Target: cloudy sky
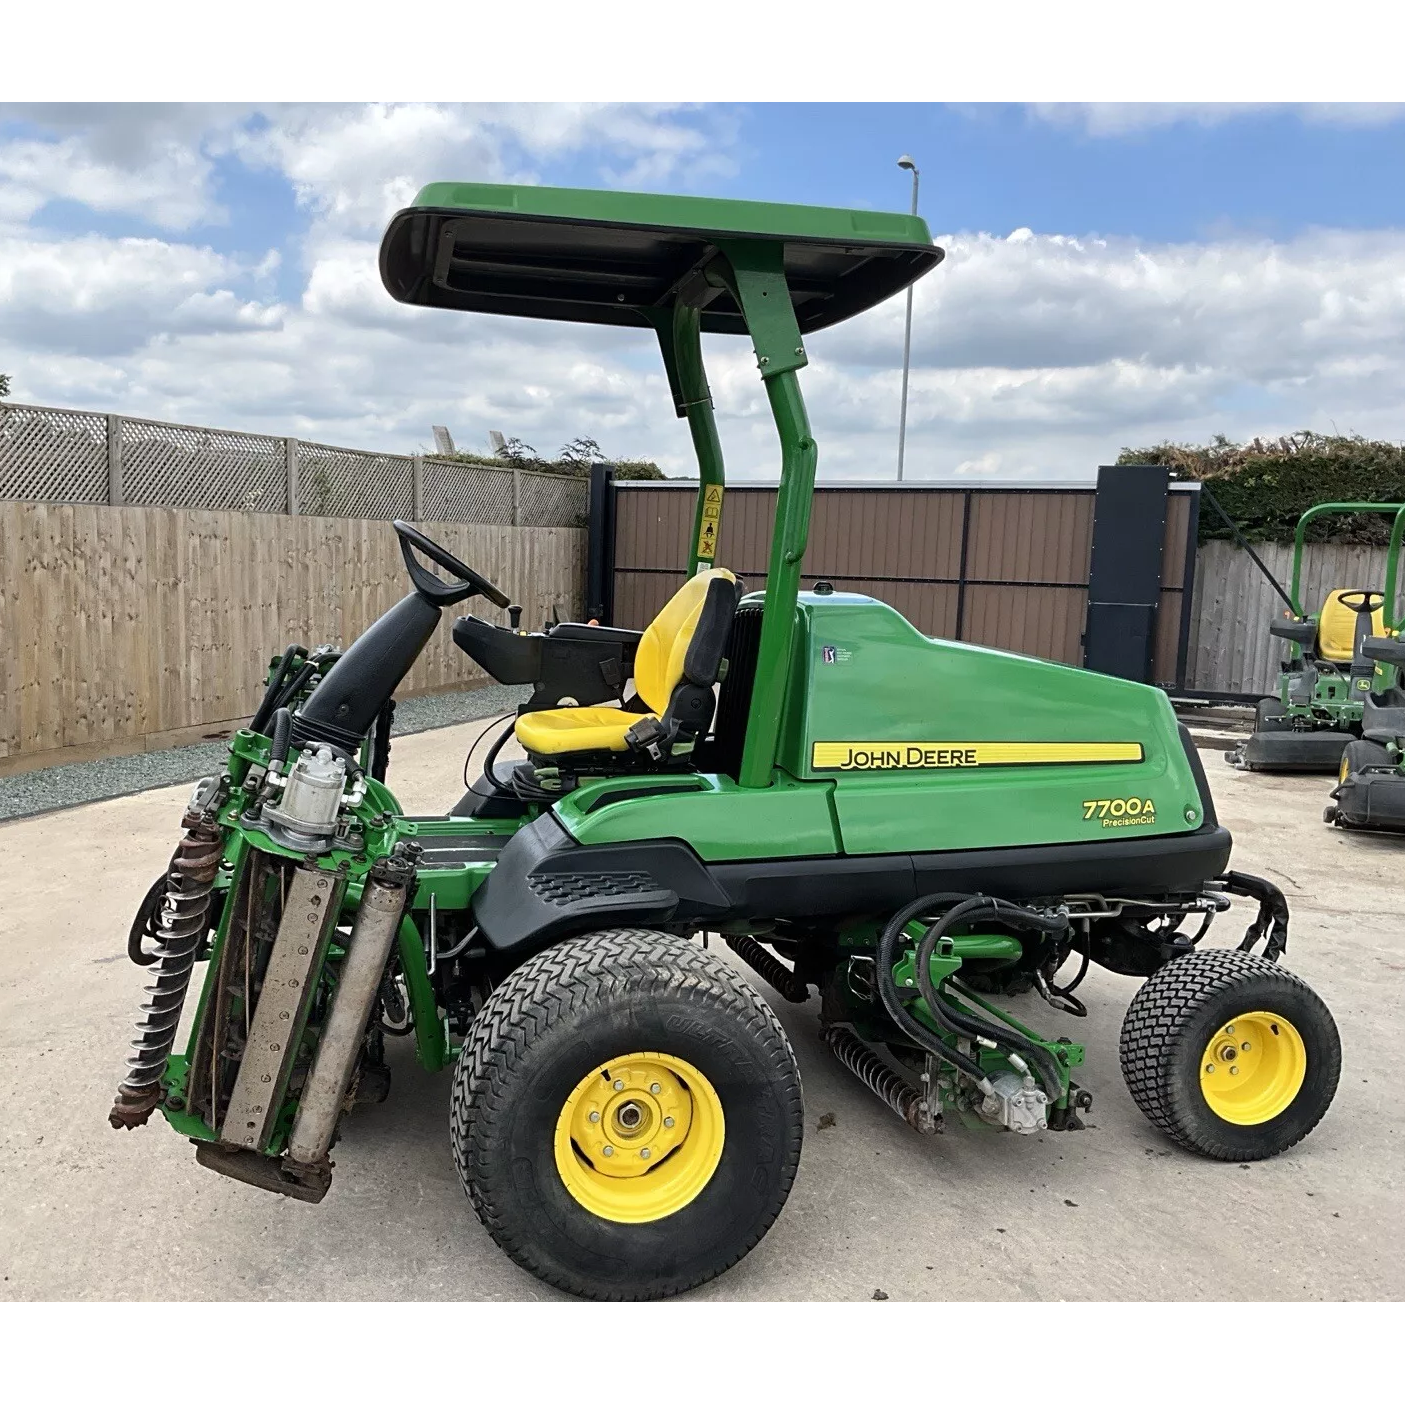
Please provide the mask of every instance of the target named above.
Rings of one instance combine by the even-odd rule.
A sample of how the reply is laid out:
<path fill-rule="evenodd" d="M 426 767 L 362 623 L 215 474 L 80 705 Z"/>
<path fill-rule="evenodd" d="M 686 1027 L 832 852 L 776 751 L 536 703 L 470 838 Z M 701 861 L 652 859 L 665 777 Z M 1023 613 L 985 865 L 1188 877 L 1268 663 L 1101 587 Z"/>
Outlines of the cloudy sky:
<path fill-rule="evenodd" d="M 295 105 L 217 106 L 0 106 L 0 362 L 16 400 L 121 412 L 407 452 L 429 443 L 431 423 L 449 424 L 461 447 L 485 448 L 492 428 L 549 451 L 587 434 L 613 455 L 653 457 L 674 474 L 688 470 L 688 436 L 672 416 L 651 336 L 403 308 L 380 289 L 374 258 L 386 218 L 431 179 L 521 181 L 903 209 L 910 189 L 895 157 L 910 150 L 922 168 L 921 209 L 949 258 L 916 288 L 908 475 L 1086 476 L 1128 444 L 1318 429 L 1405 438 L 1405 106 L 1130 105 L 984 106 Z M 894 474 L 903 310 L 901 298 L 810 340 L 805 383 L 826 477 L 883 479 Z M 711 338 L 707 351 L 732 475 L 773 476 L 775 448 L 753 364 L 733 339 Z"/>

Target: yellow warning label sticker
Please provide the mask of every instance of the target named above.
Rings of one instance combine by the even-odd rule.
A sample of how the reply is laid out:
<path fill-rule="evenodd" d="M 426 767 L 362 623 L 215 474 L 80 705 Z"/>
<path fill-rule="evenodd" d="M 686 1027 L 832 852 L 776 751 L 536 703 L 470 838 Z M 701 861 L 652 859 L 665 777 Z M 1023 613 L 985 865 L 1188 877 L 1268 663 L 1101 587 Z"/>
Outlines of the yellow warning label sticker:
<path fill-rule="evenodd" d="M 710 560 L 715 558 L 717 535 L 720 528 L 720 522 L 724 489 L 722 485 L 708 485 L 704 491 L 702 515 L 697 548 L 697 557 Z"/>
<path fill-rule="evenodd" d="M 814 742 L 812 750 L 812 768 L 816 770 L 860 770 L 927 769 L 991 766 L 1141 762 L 1145 757 L 1140 743 L 1026 742 L 921 742 Z"/>

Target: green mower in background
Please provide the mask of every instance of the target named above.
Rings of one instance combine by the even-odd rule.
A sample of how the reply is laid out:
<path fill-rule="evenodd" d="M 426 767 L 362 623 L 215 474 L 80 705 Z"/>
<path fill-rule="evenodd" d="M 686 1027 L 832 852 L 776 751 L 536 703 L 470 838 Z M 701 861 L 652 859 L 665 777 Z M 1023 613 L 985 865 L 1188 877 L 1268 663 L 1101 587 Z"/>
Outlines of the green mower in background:
<path fill-rule="evenodd" d="M 1405 507 L 1395 517 L 1388 546 L 1382 628 L 1361 642 L 1361 653 L 1372 671 L 1366 685 L 1359 724 L 1360 738 L 1349 741 L 1343 750 L 1338 766 L 1338 784 L 1331 794 L 1332 802 L 1324 811 L 1324 821 L 1345 829 L 1372 829 L 1405 833 L 1405 638 L 1401 637 L 1403 621 L 1399 595 L 1398 567 L 1402 540 L 1405 535 Z"/>
<path fill-rule="evenodd" d="M 519 1265 L 566 1292 L 594 1298 L 664 1298 L 708 1281 L 753 1249 L 785 1205 L 800 1157 L 804 1115 L 795 1052 L 769 1004 L 707 942 L 718 937 L 784 1001 L 817 1000 L 820 1037 L 838 1059 L 918 1134 L 953 1124 L 1025 1134 L 1080 1129 L 1083 1046 L 1040 1033 L 997 1002 L 1030 990 L 1060 1012 L 1085 1014 L 1075 990 L 1091 962 L 1142 981 L 1123 1023 L 1119 1062 L 1132 1099 L 1160 1131 L 1187 1150 L 1230 1162 L 1270 1157 L 1294 1145 L 1323 1118 L 1339 1081 L 1340 1041 L 1326 1005 L 1283 965 L 1289 910 L 1277 887 L 1235 870 L 1198 755 L 1161 690 L 1022 656 L 926 637 L 887 604 L 825 585 L 799 589 L 818 456 L 800 389 L 807 337 L 891 297 L 942 260 L 923 221 L 906 215 L 609 192 L 438 183 L 392 220 L 381 247 L 380 276 L 392 297 L 422 307 L 652 329 L 701 475 L 682 587 L 643 632 L 565 622 L 536 633 L 463 614 L 452 626 L 456 643 L 498 680 L 537 686 L 448 815 L 405 815 L 386 783 L 392 696 L 448 607 L 476 596 L 509 609 L 505 594 L 412 525 L 396 522 L 412 591 L 343 652 L 292 646 L 274 663 L 258 713 L 232 740 L 225 769 L 196 786 L 177 853 L 134 922 L 128 949 L 153 975 L 111 1124 L 134 1128 L 156 1111 L 195 1144 L 198 1163 L 251 1185 L 315 1203 L 332 1182 L 331 1149 L 354 1105 L 389 1095 L 388 1043 L 403 1038 L 425 1070 L 451 1069 L 451 1149 L 470 1202 L 488 1232 Z M 699 333 L 749 335 L 779 437 L 781 470 L 765 588 L 749 591 L 718 560 L 726 487 Z M 1237 947 L 1209 948 L 1202 939 L 1235 894 L 1252 899 L 1256 915 Z M 514 733 L 527 759 L 499 759 Z"/>
<path fill-rule="evenodd" d="M 1288 643 L 1275 696 L 1263 698 L 1257 705 L 1254 731 L 1244 745 L 1226 756 L 1232 765 L 1251 771 L 1337 773 L 1347 747 L 1362 736 L 1363 717 L 1379 670 L 1367 648 L 1393 632 L 1389 612 L 1397 609 L 1394 587 L 1405 505 L 1343 502 L 1318 504 L 1303 514 L 1295 529 L 1293 567 L 1287 599 L 1291 612 L 1269 624 L 1269 634 Z M 1388 554 L 1386 590 L 1330 588 L 1317 613 L 1307 613 L 1302 604 L 1302 562 L 1307 526 L 1321 515 L 1387 513 L 1396 516 Z"/>

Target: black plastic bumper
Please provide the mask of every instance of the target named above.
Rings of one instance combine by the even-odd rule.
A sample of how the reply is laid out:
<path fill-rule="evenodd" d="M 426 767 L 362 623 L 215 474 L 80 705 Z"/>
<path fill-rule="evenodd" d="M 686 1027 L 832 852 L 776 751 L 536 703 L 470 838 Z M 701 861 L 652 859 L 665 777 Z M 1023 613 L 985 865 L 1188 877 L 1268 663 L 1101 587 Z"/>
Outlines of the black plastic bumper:
<path fill-rule="evenodd" d="M 1338 771 L 1344 749 L 1353 738 L 1349 732 L 1323 729 L 1311 731 L 1257 731 L 1252 733 L 1245 745 L 1238 763 L 1243 769 L 1254 771 L 1316 773 L 1334 774 Z"/>
<path fill-rule="evenodd" d="M 1405 832 L 1405 776 L 1399 772 L 1365 771 L 1352 775 L 1333 792 L 1337 811 L 1336 822 L 1345 827 Z"/>

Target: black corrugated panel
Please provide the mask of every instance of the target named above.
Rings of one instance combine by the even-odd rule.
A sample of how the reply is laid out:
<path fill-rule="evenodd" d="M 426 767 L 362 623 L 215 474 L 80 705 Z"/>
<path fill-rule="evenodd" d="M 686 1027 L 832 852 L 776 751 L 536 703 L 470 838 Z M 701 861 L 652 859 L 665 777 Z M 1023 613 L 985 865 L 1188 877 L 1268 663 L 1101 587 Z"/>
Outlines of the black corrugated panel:
<path fill-rule="evenodd" d="M 698 770 L 738 777 L 742 756 L 758 657 L 763 609 L 760 603 L 741 605 L 735 613 L 725 656 L 728 662 L 727 674 L 720 687 L 714 734 L 698 747 L 696 762 Z"/>

